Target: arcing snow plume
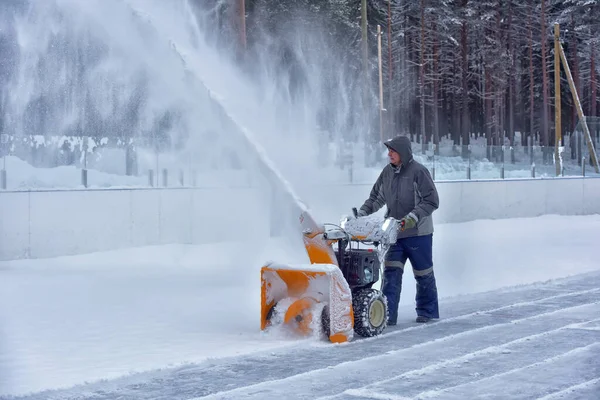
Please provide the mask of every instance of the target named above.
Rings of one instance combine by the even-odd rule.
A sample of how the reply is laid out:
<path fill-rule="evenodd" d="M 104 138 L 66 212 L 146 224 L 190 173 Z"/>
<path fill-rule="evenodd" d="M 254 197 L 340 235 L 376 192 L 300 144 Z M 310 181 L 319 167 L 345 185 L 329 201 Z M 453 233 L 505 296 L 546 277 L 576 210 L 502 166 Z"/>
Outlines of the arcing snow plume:
<path fill-rule="evenodd" d="M 230 135 L 230 139 L 242 146 L 245 150 L 245 157 L 253 160 L 253 164 L 263 176 L 267 178 L 271 190 L 274 194 L 271 198 L 271 212 L 277 215 L 292 232 L 298 229 L 292 225 L 297 223 L 301 212 L 306 210 L 306 206 L 296 195 L 292 186 L 279 171 L 253 132 L 243 124 L 251 119 L 246 118 L 252 116 L 252 120 L 256 120 L 258 110 L 254 107 L 240 107 L 240 103 L 234 101 L 242 99 L 252 105 L 254 92 L 243 81 L 238 81 L 240 92 L 234 93 L 220 86 L 229 79 L 236 77 L 239 73 L 227 65 L 225 57 L 219 57 L 215 50 L 203 43 L 203 36 L 196 22 L 195 16 L 187 1 L 168 3 L 157 1 L 148 1 L 128 0 L 133 10 L 144 18 L 159 35 L 169 41 L 174 52 L 183 60 L 186 70 L 206 88 L 211 101 L 210 106 L 215 118 L 223 123 L 221 135 Z M 266 125 L 255 128 L 270 133 L 275 132 L 275 126 Z M 240 116 L 228 110 L 240 111 Z M 267 124 L 272 120 L 265 119 Z M 217 86 L 217 92 L 212 88 Z M 230 98 L 235 100 L 229 103 Z"/>
<path fill-rule="evenodd" d="M 268 177 L 271 185 L 279 188 L 276 202 L 283 201 L 283 209 L 279 203 L 276 213 L 282 216 L 296 218 L 306 207 L 294 192 L 293 186 L 298 183 L 304 183 L 312 177 L 307 176 L 303 168 L 310 167 L 313 174 L 317 172 L 316 163 L 322 142 L 330 140 L 319 126 L 319 119 L 332 119 L 337 115 L 323 116 L 326 105 L 322 101 L 325 77 L 319 69 L 322 65 L 307 67 L 304 76 L 308 79 L 306 72 L 316 77 L 297 90 L 303 94 L 291 97 L 289 89 L 282 91 L 280 85 L 287 80 L 268 68 L 273 66 L 269 63 L 260 64 L 267 70 L 259 75 L 259 83 L 249 81 L 249 77 L 233 65 L 228 57 L 217 50 L 206 40 L 203 29 L 209 29 L 195 13 L 188 0 L 167 3 L 159 0 L 127 0 L 128 4 L 139 14 L 164 38 L 170 41 L 173 48 L 184 62 L 187 70 L 207 88 L 223 114 L 236 126 L 230 127 L 242 134 L 241 138 L 258 157 L 262 173 Z M 349 114 L 349 107 L 341 107 L 340 113 Z M 334 76 L 344 77 L 341 68 Z M 318 36 L 310 36 L 313 41 L 318 41 Z M 260 55 L 264 57 L 270 54 L 266 51 Z M 303 32 L 294 32 L 300 38 Z M 287 224 L 295 224 L 294 219 Z M 320 47 L 316 51 L 326 50 Z"/>
<path fill-rule="evenodd" d="M 134 139 L 138 146 L 160 151 L 178 150 L 181 163 L 193 163 L 197 169 L 209 169 L 232 168 L 244 163 L 243 156 L 230 138 L 220 134 L 221 123 L 211 116 L 211 103 L 206 90 L 190 73 L 168 39 L 155 29 L 142 12 L 135 10 L 126 2 L 115 0 L 50 0 L 41 2 L 21 3 L 6 13 L 8 29 L 4 39 L 14 51 L 7 64 L 6 79 L 3 90 L 4 131 L 17 136 L 30 135 L 69 135 L 97 137 L 111 136 L 127 143 Z M 30 159 L 33 164 L 44 164 L 33 148 Z"/>
<path fill-rule="evenodd" d="M 169 40 L 184 60 L 189 71 L 201 80 L 239 125 L 247 129 L 292 184 L 305 182 L 308 174 L 312 178 L 323 165 L 330 162 L 329 143 L 352 137 L 359 141 L 365 138 L 371 122 L 353 114 L 361 108 L 351 103 L 358 86 L 357 80 L 350 78 L 336 48 L 326 40 L 328 35 L 316 23 L 307 28 L 297 21 L 302 19 L 290 17 L 281 33 L 275 38 L 271 35 L 262 35 L 252 50 L 248 49 L 247 62 L 253 64 L 244 68 L 237 67 L 232 58 L 206 38 L 205 30 L 215 29 L 188 0 L 167 3 L 159 0 L 127 0 L 135 10 L 143 10 L 143 14 L 162 37 Z"/>
<path fill-rule="evenodd" d="M 136 7 L 145 3 L 114 0 L 50 0 L 41 2 L 22 3 L 5 14 L 11 34 L 2 36 L 15 50 L 11 68 L 4 74 L 3 97 L 4 130 L 16 136 L 39 134 L 102 137 L 109 135 L 128 143 L 133 138 L 139 147 L 176 154 L 180 165 L 192 163 L 198 172 L 212 171 L 217 176 L 221 170 L 236 170 L 247 177 L 245 184 L 254 186 L 266 197 L 261 210 L 247 209 L 248 219 L 239 223 L 253 224 L 270 219 L 273 181 L 265 183 L 263 170 L 259 167 L 254 151 L 235 134 L 236 126 L 224 117 L 200 79 L 177 50 L 177 31 L 172 35 L 159 29 L 164 25 L 187 29 L 190 34 L 197 35 L 186 1 L 170 2 L 159 23 L 155 23 L 152 12 Z M 29 151 L 34 165 L 43 163 L 33 146 Z M 150 11 L 157 10 L 161 2 L 148 2 Z M 239 199 L 239 207 L 244 207 L 244 199 Z M 236 178 L 230 185 L 240 184 Z M 218 69 L 220 65 L 214 64 L 210 67 Z"/>
<path fill-rule="evenodd" d="M 274 194 L 266 194 L 265 209 L 276 215 L 296 218 L 303 205 L 294 193 L 293 187 L 314 177 L 318 172 L 317 158 L 325 159 L 321 140 L 336 136 L 351 118 L 350 96 L 341 90 L 333 107 L 328 103 L 333 91 L 327 91 L 327 83 L 338 80 L 337 88 L 353 87 L 353 84 L 338 84 L 346 78 L 343 69 L 334 63 L 335 51 L 328 51 L 320 33 L 310 34 L 291 24 L 284 39 L 300 70 L 294 79 L 304 80 L 298 85 L 279 68 L 269 58 L 277 55 L 274 44 L 265 38 L 265 51 L 258 51 L 260 62 L 252 73 L 244 72 L 205 39 L 205 30 L 210 28 L 188 0 L 134 0 L 50 0 L 42 2 L 31 2 L 11 12 L 14 34 L 11 39 L 17 50 L 16 62 L 5 87 L 5 129 L 16 135 L 46 134 L 53 135 L 105 136 L 108 132 L 125 144 L 135 141 L 139 154 L 171 152 L 178 158 L 174 166 L 192 164 L 199 170 L 237 169 L 248 175 L 249 182 L 263 182 L 264 176 Z M 327 137 L 321 128 L 335 125 Z M 32 148 L 31 158 L 36 164 L 36 152 Z M 353 129 L 360 132 L 360 122 Z"/>
<path fill-rule="evenodd" d="M 54 0 L 42 3 L 32 2 L 26 10 L 16 14 L 14 23 L 20 55 L 6 113 L 15 117 L 10 128 L 15 132 L 32 133 L 34 128 L 46 132 L 98 136 L 110 131 L 125 142 L 131 139 L 161 151 L 175 150 L 181 164 L 193 162 L 199 169 L 241 168 L 254 184 L 264 185 L 264 210 L 249 213 L 275 216 L 279 230 L 284 229 L 298 240 L 298 216 L 305 207 L 292 188 L 310 178 L 303 169 L 314 165 L 319 148 L 317 118 L 323 104 L 313 101 L 320 97 L 320 86 L 314 82 L 324 79 L 319 71 L 312 71 L 314 92 L 306 85 L 303 100 L 293 99 L 281 86 L 285 80 L 272 71 L 270 63 L 263 63 L 262 79 L 257 84 L 232 63 L 229 58 L 206 41 L 203 30 L 208 29 L 187 0 L 164 1 L 160 0 L 90 0 L 83 3 L 77 0 Z M 41 104 L 47 112 L 34 112 L 31 105 Z"/>

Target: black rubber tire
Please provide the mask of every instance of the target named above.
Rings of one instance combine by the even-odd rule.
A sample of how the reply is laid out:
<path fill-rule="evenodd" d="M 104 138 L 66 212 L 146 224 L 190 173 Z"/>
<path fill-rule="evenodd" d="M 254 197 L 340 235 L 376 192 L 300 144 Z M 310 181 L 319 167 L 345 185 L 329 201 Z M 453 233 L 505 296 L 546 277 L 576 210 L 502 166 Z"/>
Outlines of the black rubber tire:
<path fill-rule="evenodd" d="M 328 339 L 330 335 L 330 322 L 329 309 L 328 305 L 325 305 L 321 313 L 321 330 L 323 334 Z"/>
<path fill-rule="evenodd" d="M 364 337 L 372 337 L 381 334 L 387 326 L 388 314 L 387 300 L 383 294 L 378 290 L 370 288 L 364 288 L 355 292 L 352 300 L 354 316 L 354 330 L 357 335 Z M 374 323 L 371 318 L 371 310 L 374 306 L 379 311 L 377 317 L 381 320 Z"/>
<path fill-rule="evenodd" d="M 267 326 L 271 326 L 272 325 L 271 322 L 272 319 L 278 315 L 275 313 L 275 309 L 278 303 L 276 302 L 275 302 L 268 311 L 266 316 L 265 319 L 267 323 Z"/>

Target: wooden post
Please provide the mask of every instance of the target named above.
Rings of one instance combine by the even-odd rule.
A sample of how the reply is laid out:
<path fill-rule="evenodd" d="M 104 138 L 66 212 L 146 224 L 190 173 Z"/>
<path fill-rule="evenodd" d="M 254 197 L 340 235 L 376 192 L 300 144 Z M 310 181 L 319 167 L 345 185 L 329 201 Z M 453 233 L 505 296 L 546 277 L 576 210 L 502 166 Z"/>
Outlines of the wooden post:
<path fill-rule="evenodd" d="M 592 158 L 592 162 L 595 168 L 595 173 L 600 173 L 600 170 L 596 153 L 594 146 L 586 120 L 583 111 L 580 101 L 570 70 L 564 51 L 562 44 L 559 43 L 559 48 L 560 56 L 567 78 L 569 85 L 576 107 L 578 115 L 582 125 L 590 154 Z"/>
<path fill-rule="evenodd" d="M 559 47 L 560 43 L 559 38 L 560 31 L 559 24 L 555 22 L 554 29 L 555 60 L 554 65 L 555 71 L 554 75 L 555 83 L 555 151 L 554 158 L 555 156 L 556 176 L 561 175 L 561 167 L 559 149 L 561 142 L 561 100 L 560 69 L 560 51 Z"/>
<path fill-rule="evenodd" d="M 377 27 L 378 49 L 378 57 L 379 79 L 379 115 L 380 135 L 380 139 L 382 143 L 384 140 L 383 117 L 384 108 L 383 99 L 383 87 L 382 64 L 382 34 L 381 27 L 378 23 Z"/>

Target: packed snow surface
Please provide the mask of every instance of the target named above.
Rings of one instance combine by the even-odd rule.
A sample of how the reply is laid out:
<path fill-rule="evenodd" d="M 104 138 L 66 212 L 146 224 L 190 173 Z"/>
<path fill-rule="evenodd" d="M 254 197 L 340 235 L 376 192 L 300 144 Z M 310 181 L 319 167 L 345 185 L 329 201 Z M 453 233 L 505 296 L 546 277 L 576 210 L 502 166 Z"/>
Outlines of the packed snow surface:
<path fill-rule="evenodd" d="M 259 272 L 264 260 L 305 264 L 304 252 L 274 239 L 255 252 L 239 243 L 198 246 L 171 245 L 40 260 L 0 262 L 0 399 L 14 395 L 32 399 L 201 399 L 330 398 L 334 399 L 499 398 L 597 399 L 600 391 L 600 269 L 597 248 L 600 219 L 599 215 L 570 217 L 552 215 L 535 218 L 477 221 L 436 226 L 434 260 L 440 298 L 441 321 L 425 325 L 414 324 L 414 280 L 409 265 L 405 270 L 399 324 L 375 339 L 354 338 L 350 343 L 335 345 L 313 337 L 301 339 L 259 331 L 260 281 Z"/>

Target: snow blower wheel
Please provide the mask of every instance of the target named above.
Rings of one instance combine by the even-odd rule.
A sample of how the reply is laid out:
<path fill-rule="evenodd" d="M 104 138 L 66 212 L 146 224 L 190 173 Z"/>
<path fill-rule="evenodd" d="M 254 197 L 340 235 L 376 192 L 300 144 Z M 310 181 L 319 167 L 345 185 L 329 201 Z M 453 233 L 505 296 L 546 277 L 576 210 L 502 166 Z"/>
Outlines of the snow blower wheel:
<path fill-rule="evenodd" d="M 357 335 L 364 337 L 371 337 L 381 334 L 387 325 L 388 313 L 387 301 L 384 295 L 378 290 L 370 288 L 364 288 L 356 291 L 353 296 L 354 322 L 354 330 Z"/>

